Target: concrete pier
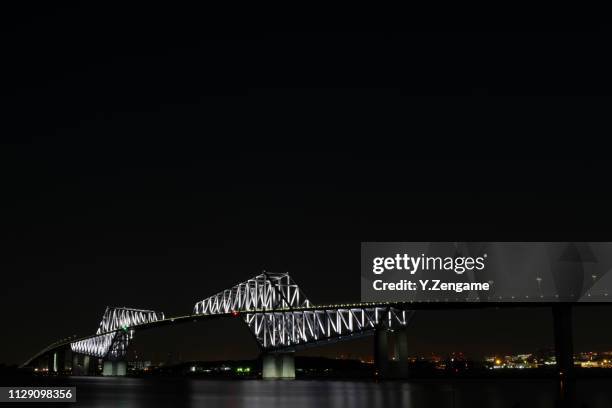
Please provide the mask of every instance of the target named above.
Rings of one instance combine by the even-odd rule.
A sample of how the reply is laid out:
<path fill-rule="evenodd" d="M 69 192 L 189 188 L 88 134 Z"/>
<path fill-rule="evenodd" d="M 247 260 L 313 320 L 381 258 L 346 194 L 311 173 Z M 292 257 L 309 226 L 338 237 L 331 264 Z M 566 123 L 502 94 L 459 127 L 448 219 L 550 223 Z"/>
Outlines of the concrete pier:
<path fill-rule="evenodd" d="M 127 361 L 103 361 L 103 367 L 102 376 L 126 376 L 127 372 Z"/>
<path fill-rule="evenodd" d="M 574 406 L 576 395 L 575 374 L 573 356 L 572 304 L 559 304 L 553 306 L 553 322 L 555 346 L 555 355 L 558 372 L 559 401 L 560 407 L 569 407 Z"/>
<path fill-rule="evenodd" d="M 389 339 L 389 331 L 385 328 L 376 328 L 374 336 L 374 349 L 375 375 L 380 378 L 388 377 L 389 373 L 389 351 L 388 347 Z"/>
<path fill-rule="evenodd" d="M 553 321 L 555 345 L 555 350 L 556 362 L 559 374 L 568 377 L 573 377 L 574 372 L 573 355 L 572 313 L 570 304 L 566 304 L 553 305 Z"/>
<path fill-rule="evenodd" d="M 276 354 L 267 354 L 262 357 L 262 379 L 295 379 L 295 365 L 293 353 L 280 353 Z"/>
<path fill-rule="evenodd" d="M 49 373 L 53 373 L 62 374 L 66 371 L 66 363 L 65 361 L 67 356 L 66 354 L 66 350 L 60 348 L 48 354 L 47 360 L 47 364 L 46 369 L 47 367 Z"/>
<path fill-rule="evenodd" d="M 378 378 L 405 378 L 409 376 L 408 359 L 408 338 L 406 328 L 404 327 L 392 331 L 385 328 L 379 328 L 375 331 L 374 340 L 374 348 L 375 376 Z M 393 363 L 389 359 L 389 345 L 391 340 L 393 340 Z"/>
<path fill-rule="evenodd" d="M 72 376 L 86 376 L 97 375 L 98 358 L 88 356 L 76 353 L 72 353 Z"/>
<path fill-rule="evenodd" d="M 396 373 L 395 374 L 401 378 L 407 378 L 409 373 L 408 360 L 408 339 L 406 326 L 394 331 L 394 338 L 395 342 L 394 353 Z"/>

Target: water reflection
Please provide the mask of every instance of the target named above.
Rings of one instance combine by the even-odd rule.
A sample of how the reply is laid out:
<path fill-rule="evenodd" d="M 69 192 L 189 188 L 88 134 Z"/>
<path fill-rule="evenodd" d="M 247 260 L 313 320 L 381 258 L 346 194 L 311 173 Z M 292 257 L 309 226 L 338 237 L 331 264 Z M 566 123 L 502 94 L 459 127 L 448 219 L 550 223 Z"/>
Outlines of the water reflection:
<path fill-rule="evenodd" d="M 219 407 L 230 408 L 389 408 L 434 407 L 475 408 L 480 407 L 503 408 L 517 407 L 552 408 L 558 406 L 559 385 L 551 380 L 429 380 L 405 382 L 331 381 L 272 381 L 250 380 L 241 381 L 172 379 L 155 379 L 76 377 L 66 381 L 77 387 L 77 404 L 65 404 L 71 407 L 100 408 L 114 407 L 121 408 L 195 407 L 215 408 Z M 579 380 L 576 385 L 577 406 L 592 408 L 612 407 L 612 379 L 600 380 Z"/>

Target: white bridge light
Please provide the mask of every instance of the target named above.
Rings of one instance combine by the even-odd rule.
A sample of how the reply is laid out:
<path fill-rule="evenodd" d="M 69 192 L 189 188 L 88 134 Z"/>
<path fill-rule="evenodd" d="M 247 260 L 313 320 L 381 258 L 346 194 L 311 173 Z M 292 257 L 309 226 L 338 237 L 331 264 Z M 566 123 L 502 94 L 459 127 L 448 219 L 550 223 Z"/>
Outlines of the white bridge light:
<path fill-rule="evenodd" d="M 381 326 L 392 328 L 406 325 L 414 312 L 388 306 L 377 306 L 373 304 L 344 304 L 315 308 L 298 286 L 287 273 L 263 273 L 233 287 L 196 303 L 193 311 L 193 315 L 207 315 L 230 314 L 234 316 L 242 316 L 262 348 L 271 349 L 292 348 L 299 345 L 313 344 L 320 341 L 325 341 L 344 336 L 371 331 Z"/>
<path fill-rule="evenodd" d="M 107 307 L 94 337 L 70 343 L 71 349 L 73 352 L 101 358 L 118 358 L 125 355 L 130 339 L 133 338 L 133 329 L 128 334 L 128 328 L 165 319 L 163 313 L 154 311 L 121 307 L 122 308 L 115 308 Z"/>

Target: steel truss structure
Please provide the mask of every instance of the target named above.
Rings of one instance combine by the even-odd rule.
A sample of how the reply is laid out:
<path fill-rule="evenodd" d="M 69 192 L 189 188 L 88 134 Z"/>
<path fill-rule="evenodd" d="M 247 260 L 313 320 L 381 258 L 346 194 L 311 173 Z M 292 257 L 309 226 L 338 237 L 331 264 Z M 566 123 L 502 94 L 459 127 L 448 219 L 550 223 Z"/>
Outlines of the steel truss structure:
<path fill-rule="evenodd" d="M 269 352 L 291 350 L 333 340 L 366 334 L 380 328 L 392 330 L 407 325 L 415 311 L 404 309 L 402 304 L 372 303 L 339 304 L 320 306 L 313 305 L 288 273 L 263 273 L 196 303 L 190 315 L 167 318 L 160 312 L 122 307 L 107 307 L 95 334 L 76 340 L 64 339 L 50 345 L 25 362 L 23 367 L 49 351 L 69 344 L 72 352 L 110 360 L 124 358 L 136 329 L 180 322 L 194 321 L 214 315 L 230 315 L 240 316 L 249 328 L 262 350 Z"/>
<path fill-rule="evenodd" d="M 136 326 L 153 322 L 164 319 L 164 313 L 155 311 L 120 307 L 107 307 L 98 328 L 96 332 L 97 336 L 83 340 L 72 342 L 70 345 L 73 352 L 101 358 L 112 359 L 117 359 L 123 357 L 126 353 L 129 342 L 133 337 L 133 332 L 130 328 Z"/>
<path fill-rule="evenodd" d="M 292 279 L 288 273 L 264 273 L 250 279 L 231 288 L 218 293 L 195 304 L 193 314 L 211 315 L 228 313 L 267 310 L 274 310 L 283 308 L 302 307 L 307 307 L 311 304 Z"/>
<path fill-rule="evenodd" d="M 367 333 L 379 328 L 387 328 L 392 329 L 407 325 L 414 312 L 388 307 L 375 306 L 371 307 L 330 307 L 267 313 L 248 313 L 244 318 L 262 348 L 269 351 L 274 350 L 292 349 L 297 347 L 314 345 L 321 342 Z"/>
<path fill-rule="evenodd" d="M 359 305 L 337 305 L 326 307 L 314 307 L 297 285 L 287 273 L 278 274 L 264 273 L 201 301 L 195 304 L 193 314 L 208 315 L 235 313 L 245 313 L 244 319 L 260 345 L 264 350 L 286 349 L 315 344 L 319 342 L 368 332 L 380 327 L 392 328 L 406 325 L 413 312 L 390 307 Z"/>

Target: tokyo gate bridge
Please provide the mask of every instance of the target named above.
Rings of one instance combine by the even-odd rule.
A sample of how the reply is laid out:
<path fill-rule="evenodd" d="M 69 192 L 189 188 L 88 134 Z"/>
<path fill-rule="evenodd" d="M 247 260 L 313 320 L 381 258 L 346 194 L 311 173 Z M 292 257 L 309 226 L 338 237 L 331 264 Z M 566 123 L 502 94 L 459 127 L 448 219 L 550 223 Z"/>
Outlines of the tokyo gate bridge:
<path fill-rule="evenodd" d="M 126 355 L 129 347 L 137 338 L 137 333 L 142 330 L 188 323 L 223 317 L 240 317 L 258 344 L 262 355 L 262 378 L 295 378 L 294 355 L 295 350 L 374 334 L 374 354 L 377 374 L 381 376 L 405 376 L 407 372 L 408 349 L 407 340 L 408 324 L 417 309 L 435 309 L 489 307 L 525 307 L 525 303 L 520 304 L 462 303 L 446 304 L 415 302 L 377 303 L 363 303 L 316 305 L 312 303 L 288 273 L 264 273 L 196 302 L 191 312 L 180 316 L 166 316 L 163 312 L 129 307 L 107 307 L 95 332 L 86 336 L 64 338 L 49 345 L 37 353 L 21 366 L 37 367 L 53 373 L 69 373 L 73 375 L 96 375 L 100 366 L 102 375 L 127 375 Z M 557 363 L 561 375 L 569 375 L 573 369 L 571 331 L 571 305 L 534 303 L 527 306 L 539 307 L 543 306 L 552 307 Z M 394 359 L 400 364 L 389 364 L 389 340 L 394 336 Z M 68 371 L 67 362 L 71 363 Z"/>
<path fill-rule="evenodd" d="M 363 303 L 316 306 L 305 295 L 288 273 L 264 273 L 195 303 L 191 313 L 181 316 L 167 317 L 164 312 L 127 307 L 107 307 L 95 333 L 78 338 L 66 338 L 49 345 L 25 362 L 23 366 L 44 366 L 51 372 L 65 372 L 66 354 L 72 354 L 72 374 L 89 374 L 95 371 L 94 366 L 101 363 L 103 375 L 126 375 L 126 351 L 135 340 L 138 331 L 163 326 L 199 321 L 222 316 L 240 316 L 253 335 L 263 355 L 262 374 L 264 378 L 291 378 L 295 376 L 293 352 L 298 349 L 380 332 L 380 354 L 387 354 L 387 338 L 392 331 L 406 327 L 414 312 L 402 304 L 371 304 Z M 407 358 L 407 347 L 399 347 L 403 358 Z"/>

